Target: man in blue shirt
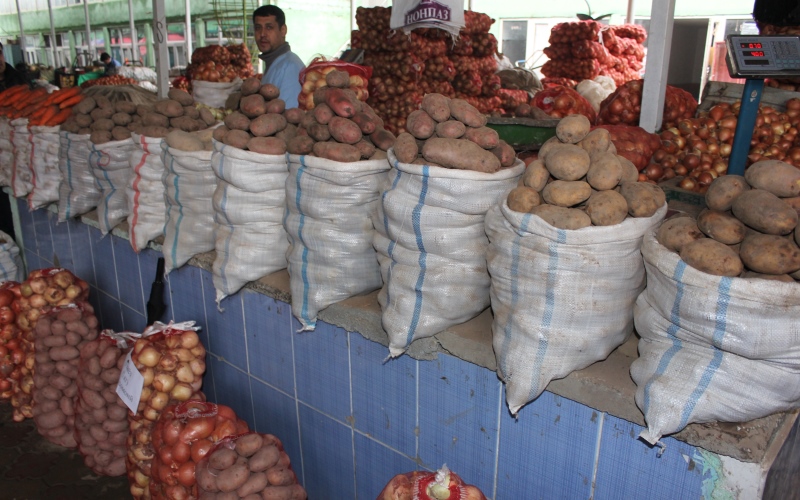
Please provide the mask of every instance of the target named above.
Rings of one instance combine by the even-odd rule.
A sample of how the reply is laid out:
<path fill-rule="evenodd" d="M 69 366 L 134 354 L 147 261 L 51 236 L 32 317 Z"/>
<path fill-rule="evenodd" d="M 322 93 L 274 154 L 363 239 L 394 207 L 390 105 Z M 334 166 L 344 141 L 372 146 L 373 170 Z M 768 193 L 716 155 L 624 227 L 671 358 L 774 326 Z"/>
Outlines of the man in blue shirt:
<path fill-rule="evenodd" d="M 284 100 L 287 108 L 298 107 L 298 97 L 301 91 L 301 86 L 299 82 L 299 73 L 306 67 L 301 59 L 291 51 L 290 47 L 286 40 L 287 29 L 284 12 L 278 7 L 274 5 L 264 5 L 255 10 L 253 14 L 254 35 L 257 46 L 261 53 L 259 57 L 265 64 L 264 74 L 262 78 L 262 84 L 270 83 L 278 87 L 280 91 L 280 98 Z"/>
<path fill-rule="evenodd" d="M 103 52 L 100 57 L 101 62 L 105 65 L 105 76 L 116 75 L 118 72 L 118 68 L 121 67 L 121 63 L 110 56 L 110 54 Z"/>

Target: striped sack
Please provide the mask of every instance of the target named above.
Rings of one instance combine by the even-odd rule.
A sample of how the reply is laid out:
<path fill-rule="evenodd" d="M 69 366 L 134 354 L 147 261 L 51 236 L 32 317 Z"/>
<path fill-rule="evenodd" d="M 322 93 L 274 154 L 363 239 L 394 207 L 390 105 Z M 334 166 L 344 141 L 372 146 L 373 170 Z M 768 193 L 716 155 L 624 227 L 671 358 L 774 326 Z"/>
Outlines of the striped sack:
<path fill-rule="evenodd" d="M 639 435 L 653 445 L 664 435 L 675 433 L 694 422 L 745 422 L 777 412 L 800 407 L 800 288 L 797 284 L 752 278 L 748 279 L 713 276 L 690 267 L 675 254 L 658 243 L 654 231 L 646 235 L 642 247 L 648 282 L 647 288 L 638 298 L 634 312 L 636 330 L 640 334 L 639 357 L 631 366 L 631 375 L 637 386 L 636 403 L 644 414 L 648 428 Z"/>
<path fill-rule="evenodd" d="M 490 280 L 486 264 L 486 249 L 489 243 L 484 228 L 486 213 L 500 198 L 516 185 L 526 166 L 518 159 L 515 165 L 492 174 L 424 165 L 399 163 L 390 148 L 388 155 L 393 169 L 383 194 L 375 223 L 376 233 L 374 244 L 378 253 L 384 285 L 378 296 L 382 311 L 382 324 L 389 337 L 390 356 L 400 356 L 414 340 L 431 337 L 450 327 L 470 320 L 488 307 Z"/>
<path fill-rule="evenodd" d="M 10 185 L 13 195 L 18 198 L 24 197 L 30 192 L 33 187 L 32 181 L 31 160 L 31 134 L 28 128 L 28 118 L 18 118 L 10 121 L 10 123 L 13 128 L 11 135 L 11 141 L 13 146 L 14 164 L 11 171 L 11 180 Z"/>
<path fill-rule="evenodd" d="M 161 147 L 162 137 L 149 137 L 132 132 L 131 137 L 137 148 L 130 156 L 129 161 L 131 172 L 126 188 L 126 195 L 128 210 L 127 220 L 131 245 L 137 253 L 146 247 L 148 242 L 163 234 L 166 215 L 166 204 L 164 198 L 164 185 L 161 180 L 165 170 L 161 154 Z"/>
<path fill-rule="evenodd" d="M 645 274 L 640 248 L 643 235 L 663 219 L 667 210 L 666 204 L 649 218 L 629 218 L 615 226 L 595 226 L 574 230 L 557 229 L 534 214 L 512 211 L 504 200 L 492 208 L 486 218 L 486 229 L 490 242 L 487 257 L 491 283 L 491 303 L 494 316 L 492 328 L 498 375 L 506 383 L 506 397 L 510 412 L 515 415 L 522 406 L 538 397 L 550 382 L 605 358 L 628 338 L 633 329 L 633 304 L 645 285 Z"/>
<path fill-rule="evenodd" d="M 372 245 L 374 231 L 372 218 L 377 208 L 381 188 L 390 167 L 386 160 L 369 160 L 346 163 L 310 156 L 289 155 L 289 174 L 286 180 L 286 209 L 284 225 L 289 237 L 289 249 L 287 253 L 293 313 L 301 323 L 304 331 L 314 330 L 318 312 L 330 305 L 356 295 L 370 292 L 381 287 L 381 274 L 375 250 Z"/>
<path fill-rule="evenodd" d="M 58 134 L 60 139 L 59 160 L 58 166 L 62 176 L 59 188 L 58 211 L 58 221 L 62 222 L 93 210 L 98 204 L 102 193 L 96 182 L 88 163 L 90 149 L 89 134 L 75 134 L 62 131 Z"/>
<path fill-rule="evenodd" d="M 11 182 L 12 170 L 14 163 L 13 145 L 11 140 L 13 129 L 7 117 L 0 117 L 0 186 L 10 186 Z"/>
<path fill-rule="evenodd" d="M 24 269 L 19 249 L 12 237 L 3 231 L 0 231 L 0 283 L 11 281 L 22 282 L 25 276 Z"/>
<path fill-rule="evenodd" d="M 34 126 L 30 129 L 32 188 L 28 196 L 28 205 L 31 210 L 35 210 L 59 199 L 59 188 L 61 180 L 61 173 L 59 169 L 59 155 L 60 147 L 59 126 L 48 127 L 42 126 Z"/>
<path fill-rule="evenodd" d="M 98 144 L 90 143 L 89 164 L 96 181 L 102 193 L 97 208 L 98 223 L 100 231 L 104 235 L 110 232 L 113 228 L 126 219 L 128 212 L 127 198 L 125 189 L 132 174 L 129 163 L 129 158 L 137 149 L 133 139 L 129 138 L 124 140 L 114 141 Z"/>

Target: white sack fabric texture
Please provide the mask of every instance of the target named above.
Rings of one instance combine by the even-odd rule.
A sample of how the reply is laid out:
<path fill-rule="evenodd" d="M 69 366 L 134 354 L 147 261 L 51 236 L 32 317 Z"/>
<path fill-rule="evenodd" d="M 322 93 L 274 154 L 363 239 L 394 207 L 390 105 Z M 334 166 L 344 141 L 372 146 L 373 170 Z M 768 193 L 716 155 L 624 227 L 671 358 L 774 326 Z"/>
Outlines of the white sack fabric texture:
<path fill-rule="evenodd" d="M 13 195 L 18 198 L 24 197 L 29 194 L 33 187 L 32 180 L 31 161 L 32 140 L 27 118 L 19 118 L 11 121 L 10 124 L 13 128 L 11 139 L 13 147 L 14 159 L 14 163 L 12 167 L 11 186 Z"/>
<path fill-rule="evenodd" d="M 60 139 L 59 160 L 58 166 L 61 173 L 61 181 L 59 187 L 58 212 L 58 221 L 62 222 L 90 211 L 96 207 L 99 203 L 102 193 L 95 179 L 89 164 L 90 143 L 88 134 L 75 134 L 62 131 L 58 134 Z"/>
<path fill-rule="evenodd" d="M 399 163 L 390 148 L 388 154 L 390 163 L 394 168 L 386 184 L 376 216 L 374 245 L 378 253 L 383 282 L 378 298 L 382 311 L 382 324 L 389 337 L 390 355 L 396 357 L 403 353 L 414 339 L 430 337 L 450 327 L 472 319 L 488 307 L 490 282 L 485 253 L 489 243 L 484 228 L 486 212 L 505 194 L 516 185 L 525 167 L 520 159 L 512 166 L 492 174 L 423 165 Z"/>
<path fill-rule="evenodd" d="M 216 257 L 212 267 L 214 284 L 218 303 L 227 296 L 235 293 L 247 283 L 287 267 L 286 253 L 289 243 L 283 224 L 285 206 L 285 187 L 288 174 L 288 164 L 286 155 L 266 155 L 243 150 L 214 141 L 214 150 L 211 160 L 212 167 L 218 178 L 217 187 L 213 197 L 214 217 L 216 228 Z"/>
<path fill-rule="evenodd" d="M 290 244 L 287 254 L 293 313 L 302 324 L 302 330 L 314 330 L 318 312 L 330 305 L 356 295 L 372 291 L 381 287 L 381 274 L 376 253 L 372 245 L 374 231 L 372 218 L 377 208 L 380 192 L 390 166 L 386 160 L 373 160 L 345 163 L 309 156 L 289 155 L 289 174 L 286 181 L 286 212 L 284 222 Z"/>
<path fill-rule="evenodd" d="M 59 152 L 60 148 L 59 127 L 33 126 L 31 130 L 31 155 L 32 189 L 28 197 L 28 202 L 30 209 L 38 209 L 59 199 L 59 188 L 61 180 L 61 173 L 59 169 Z"/>
<path fill-rule="evenodd" d="M 132 139 L 128 139 L 100 144 L 89 143 L 90 147 L 89 164 L 97 184 L 102 192 L 97 207 L 98 222 L 101 233 L 105 235 L 126 218 L 128 214 L 127 196 L 125 190 L 131 175 L 129 160 L 131 156 L 137 148 Z"/>
<path fill-rule="evenodd" d="M 677 254 L 668 250 L 657 241 L 653 230 L 645 236 L 642 248 L 647 275 L 647 287 L 637 300 L 634 312 L 636 330 L 640 334 L 639 357 L 631 365 L 631 375 L 637 386 L 636 403 L 643 412 L 648 427 L 639 435 L 652 445 L 663 436 L 677 432 L 689 424 L 715 421 L 741 422 L 800 407 L 800 288 L 795 284 L 752 278 L 748 279 L 713 276 L 688 266 Z"/>
<path fill-rule="evenodd" d="M 217 179 L 211 167 L 211 151 L 188 152 L 169 147 L 162 141 L 162 158 L 165 168 L 162 180 L 165 190 L 166 213 L 163 250 L 165 261 L 165 272 L 169 272 L 182 266 L 195 255 L 211 251 L 215 249 L 214 224 L 214 211 L 212 201 Z"/>
<path fill-rule="evenodd" d="M 23 282 L 24 278 L 24 269 L 22 260 L 19 254 L 19 249 L 12 237 L 3 231 L 0 231 L 0 284 L 9 281 Z"/>
<path fill-rule="evenodd" d="M 214 108 L 225 108 L 225 104 L 228 97 L 233 93 L 239 91 L 243 82 L 238 77 L 232 82 L 212 82 L 197 80 L 192 80 L 192 96 L 195 101 Z"/>
<path fill-rule="evenodd" d="M 13 128 L 6 117 L 0 117 L 0 186 L 11 186 L 11 180 L 14 163 L 14 156 L 12 140 Z"/>
<path fill-rule="evenodd" d="M 131 244 L 134 250 L 138 252 L 145 248 L 149 241 L 163 234 L 166 217 L 165 189 L 161 179 L 165 171 L 161 153 L 161 138 L 145 136 L 133 133 L 131 137 L 137 148 L 130 156 L 129 163 L 131 174 L 126 189 L 126 198 L 128 209 L 127 219 Z"/>
<path fill-rule="evenodd" d="M 628 338 L 633 330 L 633 305 L 645 285 L 645 272 L 640 249 L 644 234 L 663 220 L 667 210 L 666 204 L 649 218 L 629 218 L 617 225 L 568 230 L 558 229 L 533 214 L 512 211 L 504 199 L 486 216 L 486 229 L 490 242 L 487 253 L 488 267 L 491 278 L 491 303 L 494 316 L 492 328 L 498 375 L 506 383 L 506 400 L 511 413 L 516 415 L 522 406 L 538 397 L 550 382 L 605 358 Z"/>

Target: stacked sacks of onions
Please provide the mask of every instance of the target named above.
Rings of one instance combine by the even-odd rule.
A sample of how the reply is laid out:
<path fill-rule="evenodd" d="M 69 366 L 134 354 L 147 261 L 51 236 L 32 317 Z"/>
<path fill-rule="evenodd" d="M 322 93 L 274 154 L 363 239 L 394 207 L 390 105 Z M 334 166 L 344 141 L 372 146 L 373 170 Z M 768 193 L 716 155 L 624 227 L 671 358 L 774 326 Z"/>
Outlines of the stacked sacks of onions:
<path fill-rule="evenodd" d="M 614 125 L 619 124 L 638 125 L 641 108 L 642 91 L 644 81 L 640 79 L 630 81 L 620 86 L 601 102 L 596 124 L 609 124 Z M 698 104 L 691 94 L 679 88 L 667 85 L 664 104 L 663 120 L 661 125 L 662 129 L 671 127 L 682 119 L 694 117 Z"/>
<path fill-rule="evenodd" d="M 20 365 L 24 365 L 25 353 L 21 348 L 20 330 L 16 325 L 16 314 L 11 306 L 16 298 L 20 296 L 19 283 L 10 281 L 0 284 L 0 399 L 6 400 L 11 398 L 13 393 L 12 388 L 14 383 L 19 381 L 22 377 Z"/>

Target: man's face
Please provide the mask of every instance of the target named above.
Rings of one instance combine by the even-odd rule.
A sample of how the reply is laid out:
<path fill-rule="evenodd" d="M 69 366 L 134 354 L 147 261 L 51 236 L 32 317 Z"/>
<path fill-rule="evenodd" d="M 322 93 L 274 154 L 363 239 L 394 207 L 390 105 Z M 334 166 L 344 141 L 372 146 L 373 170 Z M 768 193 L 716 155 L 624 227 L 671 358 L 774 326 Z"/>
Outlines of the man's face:
<path fill-rule="evenodd" d="M 267 52 L 272 50 L 284 43 L 287 31 L 286 25 L 279 27 L 277 22 L 275 16 L 256 16 L 254 19 L 254 34 L 257 45 L 261 52 Z"/>

